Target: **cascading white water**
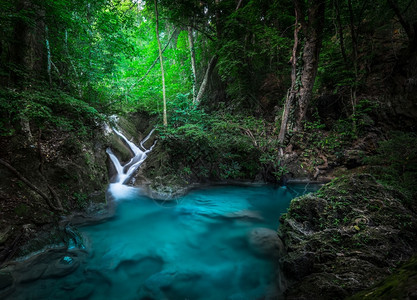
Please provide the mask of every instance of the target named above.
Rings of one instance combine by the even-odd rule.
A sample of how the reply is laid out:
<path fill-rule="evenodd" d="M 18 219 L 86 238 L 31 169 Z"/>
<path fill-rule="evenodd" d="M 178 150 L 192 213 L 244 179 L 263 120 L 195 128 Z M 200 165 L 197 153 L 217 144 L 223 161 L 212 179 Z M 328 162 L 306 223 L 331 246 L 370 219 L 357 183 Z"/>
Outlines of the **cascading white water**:
<path fill-rule="evenodd" d="M 140 166 L 144 162 L 147 157 L 147 153 L 151 151 L 156 143 L 156 140 L 153 144 L 149 149 L 145 149 L 144 143 L 150 138 L 154 131 L 154 128 L 140 143 L 141 148 L 142 146 L 143 151 L 137 146 L 132 142 L 127 139 L 121 132 L 113 128 L 113 130 L 129 147 L 134 155 L 126 165 L 122 165 L 117 157 L 109 147 L 106 151 L 114 165 L 117 172 L 117 177 L 115 182 L 110 185 L 110 191 L 113 195 L 122 193 L 126 194 L 127 191 L 131 191 L 126 185 L 132 177 L 134 173 Z"/>

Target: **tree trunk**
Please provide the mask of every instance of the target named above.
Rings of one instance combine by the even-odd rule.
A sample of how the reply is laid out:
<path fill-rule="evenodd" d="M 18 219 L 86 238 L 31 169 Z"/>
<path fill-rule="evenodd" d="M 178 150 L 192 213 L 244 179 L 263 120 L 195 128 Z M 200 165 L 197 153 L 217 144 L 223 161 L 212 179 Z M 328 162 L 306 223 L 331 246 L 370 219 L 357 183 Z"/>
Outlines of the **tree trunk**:
<path fill-rule="evenodd" d="M 301 74 L 301 85 L 298 100 L 298 115 L 296 125 L 296 130 L 303 130 L 303 124 L 309 104 L 312 98 L 313 89 L 317 72 L 319 59 L 319 55 L 322 43 L 322 37 L 324 25 L 325 7 L 325 0 L 313 0 L 311 5 L 308 10 L 308 21 L 305 20 L 303 7 L 304 2 L 300 0 L 294 0 L 295 4 L 295 8 L 297 11 L 304 36 L 305 41 L 302 59 L 303 63 L 303 68 Z"/>
<path fill-rule="evenodd" d="M 65 37 L 64 42 L 65 46 L 65 50 L 71 66 L 74 72 L 79 97 L 82 98 L 83 96 L 82 89 L 80 83 L 78 72 L 72 59 L 69 51 L 68 44 L 68 32 L 66 28 L 65 30 Z"/>
<path fill-rule="evenodd" d="M 218 58 L 217 55 L 214 55 L 211 59 L 208 66 L 204 77 L 201 85 L 195 102 L 195 105 L 199 105 L 199 104 L 201 101 L 207 87 L 208 81 L 212 72 L 214 68 L 217 63 Z"/>
<path fill-rule="evenodd" d="M 334 6 L 336 14 L 336 23 L 337 21 L 336 28 L 339 36 L 341 52 L 345 65 L 347 62 L 347 57 L 345 48 L 344 43 L 343 29 L 341 20 L 339 0 L 334 0 Z"/>
<path fill-rule="evenodd" d="M 291 63 L 292 67 L 291 72 L 291 85 L 290 89 L 287 94 L 286 101 L 284 107 L 281 123 L 281 126 L 278 138 L 278 140 L 282 146 L 284 142 L 288 124 L 289 116 L 292 106 L 296 99 L 297 89 L 297 85 L 296 81 L 297 77 L 297 56 L 299 39 L 298 38 L 298 33 L 300 29 L 299 22 L 299 16 L 296 10 L 295 12 L 296 16 L 296 20 L 294 30 L 294 43 L 292 52 Z"/>
<path fill-rule="evenodd" d="M 49 82 L 50 88 L 52 85 L 52 65 L 51 52 L 49 38 L 48 30 L 48 26 L 46 24 L 45 27 L 45 42 L 47 53 L 47 71 Z"/>
<path fill-rule="evenodd" d="M 164 126 L 167 126 L 167 118 L 166 99 L 165 80 L 162 53 L 162 49 L 160 40 L 159 35 L 159 24 L 158 13 L 157 0 L 154 0 L 155 7 L 156 23 L 156 32 L 158 45 L 159 53 L 159 57 L 161 69 L 162 82 L 163 94 L 163 122 Z"/>
<path fill-rule="evenodd" d="M 352 120 L 353 130 L 356 134 L 356 124 L 355 119 L 357 100 L 357 84 L 359 75 L 358 72 L 358 47 L 357 32 L 355 29 L 355 24 L 353 8 L 351 0 L 348 0 L 349 19 L 350 21 L 349 25 L 351 33 L 352 45 L 352 59 L 354 71 L 354 76 L 355 76 L 353 85 L 351 87 L 351 96 L 352 116 Z"/>
<path fill-rule="evenodd" d="M 188 26 L 188 35 L 190 51 L 191 58 L 192 76 L 192 90 L 193 104 L 196 104 L 197 91 L 196 88 L 196 63 L 195 52 L 194 43 L 193 32 L 191 26 Z"/>
<path fill-rule="evenodd" d="M 130 86 L 129 91 L 137 85 L 146 78 L 155 65 L 160 59 L 160 55 L 158 53 L 158 55 L 146 72 L 140 79 Z M 176 28 L 174 32 L 173 32 L 164 48 L 162 49 L 162 53 L 164 53 L 167 48 L 171 42 L 171 41 L 176 34 L 176 32 L 179 30 L 177 29 Z"/>
<path fill-rule="evenodd" d="M 30 76 L 38 78 L 45 74 L 44 69 L 45 59 L 44 28 L 44 22 L 45 10 L 40 6 L 33 3 L 29 0 L 17 0 L 15 3 L 15 13 L 23 13 L 31 17 L 25 18 L 15 18 L 13 25 L 14 30 L 12 44 L 11 42 L 10 60 L 13 65 L 11 72 L 11 79 L 14 84 L 27 84 L 24 74 L 30 74 Z"/>

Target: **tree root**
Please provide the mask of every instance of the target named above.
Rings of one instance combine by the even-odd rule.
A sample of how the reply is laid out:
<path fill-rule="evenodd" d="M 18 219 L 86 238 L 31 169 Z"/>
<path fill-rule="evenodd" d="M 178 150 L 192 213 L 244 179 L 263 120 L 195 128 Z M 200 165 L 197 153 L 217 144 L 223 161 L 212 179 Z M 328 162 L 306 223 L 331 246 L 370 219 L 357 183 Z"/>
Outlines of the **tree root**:
<path fill-rule="evenodd" d="M 19 179 L 24 183 L 31 189 L 45 200 L 48 206 L 52 209 L 56 211 L 63 211 L 62 205 L 61 207 L 55 207 L 52 202 L 50 198 L 38 188 L 34 185 L 12 166 L 4 160 L 0 159 L 0 164 L 4 166 L 10 171 Z"/>
<path fill-rule="evenodd" d="M 319 156 L 324 162 L 323 164 L 315 167 L 316 170 L 313 178 L 314 178 L 315 181 L 318 177 L 318 174 L 319 176 L 321 170 L 324 170 L 328 168 L 328 161 L 326 157 L 322 154 L 319 154 Z"/>

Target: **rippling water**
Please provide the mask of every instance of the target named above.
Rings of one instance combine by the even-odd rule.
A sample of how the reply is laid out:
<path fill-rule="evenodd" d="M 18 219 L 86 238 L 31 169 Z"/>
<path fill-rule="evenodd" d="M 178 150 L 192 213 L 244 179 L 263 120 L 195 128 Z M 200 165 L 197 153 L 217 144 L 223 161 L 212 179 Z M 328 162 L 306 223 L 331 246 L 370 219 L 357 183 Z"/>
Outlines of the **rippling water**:
<path fill-rule="evenodd" d="M 280 215 L 285 212 L 292 198 L 315 189 L 299 185 L 285 187 L 263 186 L 220 186 L 195 190 L 175 201 L 167 202 L 158 202 L 140 195 L 133 189 L 112 187 L 117 203 L 116 216 L 104 223 L 79 229 L 85 237 L 87 246 L 85 250 L 74 249 L 64 252 L 55 252 L 42 261 L 28 267 L 30 275 L 25 276 L 25 271 L 21 271 L 20 281 L 10 299 L 191 299 L 279 299 L 279 288 L 275 254 L 258 247 L 256 232 L 269 233 L 278 228 Z"/>

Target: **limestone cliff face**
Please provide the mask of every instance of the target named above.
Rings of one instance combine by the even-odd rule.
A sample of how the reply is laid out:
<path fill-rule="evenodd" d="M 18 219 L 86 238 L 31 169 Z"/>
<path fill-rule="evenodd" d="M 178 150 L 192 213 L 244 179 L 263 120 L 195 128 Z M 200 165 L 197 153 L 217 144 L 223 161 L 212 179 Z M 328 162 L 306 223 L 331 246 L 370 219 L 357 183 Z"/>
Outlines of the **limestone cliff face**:
<path fill-rule="evenodd" d="M 398 264 L 410 258 L 416 250 L 417 215 L 403 204 L 404 197 L 398 192 L 381 185 L 371 175 L 361 174 L 339 178 L 323 187 L 318 193 L 303 196 L 292 201 L 288 213 L 281 218 L 279 234 L 285 245 L 280 261 L 283 270 L 289 281 L 290 286 L 286 294 L 288 299 L 341 299 L 367 288 L 389 275 Z"/>

